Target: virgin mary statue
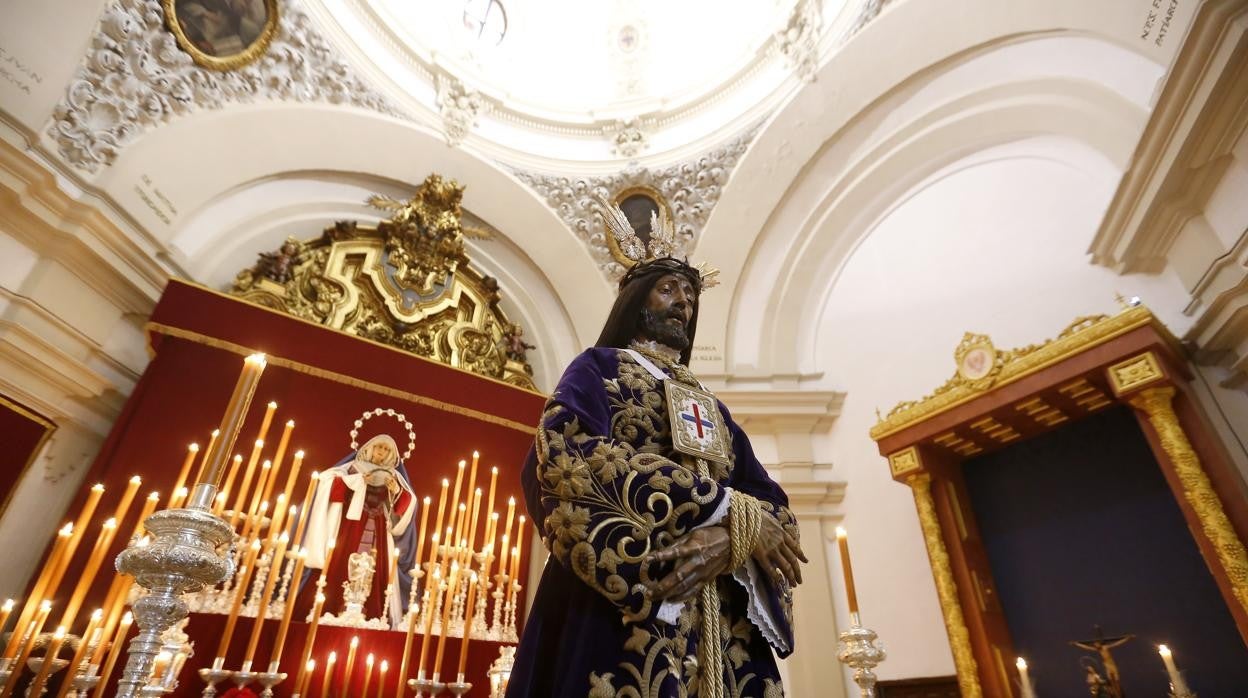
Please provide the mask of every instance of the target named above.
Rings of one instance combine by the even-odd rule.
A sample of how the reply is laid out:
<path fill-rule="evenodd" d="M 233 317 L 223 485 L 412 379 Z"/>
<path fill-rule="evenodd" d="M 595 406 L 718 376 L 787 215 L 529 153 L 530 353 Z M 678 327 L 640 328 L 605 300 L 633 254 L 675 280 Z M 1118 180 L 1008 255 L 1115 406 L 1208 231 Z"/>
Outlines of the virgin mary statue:
<path fill-rule="evenodd" d="M 376 562 L 371 587 L 364 604 L 364 612 L 369 619 L 382 617 L 387 589 L 392 595 L 389 606 L 391 627 L 397 624 L 403 610 L 402 584 L 399 575 L 400 542 L 407 543 L 417 503 L 413 492 L 401 468 L 397 445 L 389 435 L 379 435 L 370 439 L 346 460 L 320 474 L 303 543 L 307 555 L 306 566 L 311 569 L 324 569 L 330 540 L 335 542 L 326 571 L 325 612 L 337 614 L 343 610 L 343 583 L 348 581 L 349 559 L 353 553 L 371 554 Z M 296 603 L 298 612 L 310 608 L 315 591 L 315 584 L 304 584 Z"/>

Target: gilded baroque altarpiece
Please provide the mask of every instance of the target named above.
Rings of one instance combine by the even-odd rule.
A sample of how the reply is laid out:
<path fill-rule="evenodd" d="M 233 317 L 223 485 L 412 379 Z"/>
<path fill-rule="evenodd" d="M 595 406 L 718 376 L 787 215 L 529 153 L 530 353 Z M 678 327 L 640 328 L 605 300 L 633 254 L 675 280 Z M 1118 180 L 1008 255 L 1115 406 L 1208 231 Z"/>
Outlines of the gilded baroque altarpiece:
<path fill-rule="evenodd" d="M 509 320 L 500 306 L 501 296 L 497 280 L 472 267 L 465 247 L 466 237 L 489 238 L 490 232 L 463 225 L 462 185 L 431 174 L 406 203 L 375 195 L 368 203 L 391 214 L 375 226 L 341 220 L 310 241 L 290 237 L 277 251 L 261 253 L 256 265 L 238 272 L 231 293 L 251 302 L 430 359 L 528 389 L 535 389 L 525 353 L 534 346 L 524 343 L 522 327 Z"/>

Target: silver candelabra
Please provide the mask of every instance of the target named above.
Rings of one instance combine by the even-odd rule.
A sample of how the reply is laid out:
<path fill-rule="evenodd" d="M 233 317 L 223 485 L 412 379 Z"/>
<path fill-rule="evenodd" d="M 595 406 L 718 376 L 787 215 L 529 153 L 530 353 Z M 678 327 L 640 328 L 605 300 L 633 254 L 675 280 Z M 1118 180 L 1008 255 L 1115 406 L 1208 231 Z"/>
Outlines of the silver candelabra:
<path fill-rule="evenodd" d="M 156 656 L 162 649 L 162 634 L 189 614 L 189 609 L 182 595 L 225 580 L 233 573 L 233 561 L 231 552 L 223 554 L 219 550 L 235 542 L 235 535 L 229 523 L 211 513 L 210 508 L 218 490 L 213 484 L 199 483 L 187 508 L 165 510 L 153 514 L 143 523 L 151 541 L 132 544 L 117 557 L 116 568 L 120 573 L 133 575 L 137 584 L 149 591 L 134 602 L 133 613 L 140 632 L 129 645 L 127 663 L 118 687 L 118 698 L 134 698 L 148 694 L 145 690 Z"/>
<path fill-rule="evenodd" d="M 887 657 L 882 645 L 876 645 L 877 634 L 861 625 L 859 613 L 851 613 L 851 628 L 839 634 L 837 657 L 840 662 L 854 669 L 853 679 L 860 689 L 860 698 L 875 698 L 877 694 L 875 688 L 877 678 L 872 670 Z"/>

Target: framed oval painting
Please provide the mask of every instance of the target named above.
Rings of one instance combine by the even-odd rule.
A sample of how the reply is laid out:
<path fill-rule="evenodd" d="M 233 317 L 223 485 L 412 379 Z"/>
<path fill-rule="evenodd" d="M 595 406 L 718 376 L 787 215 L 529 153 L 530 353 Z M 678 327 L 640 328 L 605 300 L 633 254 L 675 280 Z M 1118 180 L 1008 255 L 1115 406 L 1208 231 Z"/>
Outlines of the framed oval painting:
<path fill-rule="evenodd" d="M 277 0 L 162 0 L 167 24 L 181 48 L 190 54 L 195 63 L 206 68 L 224 71 L 240 68 L 252 62 L 264 54 L 276 33 L 278 25 Z"/>

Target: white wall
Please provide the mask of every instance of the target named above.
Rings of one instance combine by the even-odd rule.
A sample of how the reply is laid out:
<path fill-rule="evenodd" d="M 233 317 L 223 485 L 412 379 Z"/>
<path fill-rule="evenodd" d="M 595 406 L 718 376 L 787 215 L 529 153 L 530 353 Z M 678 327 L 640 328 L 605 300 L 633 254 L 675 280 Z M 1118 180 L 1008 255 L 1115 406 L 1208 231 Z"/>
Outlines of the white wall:
<path fill-rule="evenodd" d="M 1000 349 L 1024 345 L 1053 337 L 1077 316 L 1117 310 L 1114 294 L 1138 295 L 1178 332 L 1182 330 L 1183 289 L 1173 277 L 1122 276 L 1090 264 L 1084 252 L 1120 174 L 1099 155 L 1072 140 L 1037 137 L 983 151 L 942 170 L 904 197 L 872 230 L 843 267 L 817 321 L 818 367 L 830 384 L 848 394 L 832 433 L 819 443 L 820 459 L 832 462 L 839 476 L 847 480 L 844 526 L 851 531 L 863 621 L 887 642 L 890 656 L 877 673 L 886 678 L 953 674 L 952 661 L 910 490 L 893 481 L 867 430 L 876 422 L 875 408 L 886 411 L 900 400 L 915 399 L 943 383 L 954 372 L 953 350 L 965 330 L 989 334 Z M 840 604 L 845 595 L 836 577 Z"/>

